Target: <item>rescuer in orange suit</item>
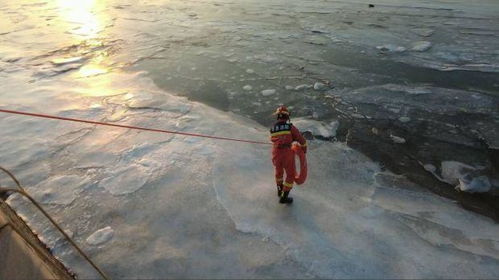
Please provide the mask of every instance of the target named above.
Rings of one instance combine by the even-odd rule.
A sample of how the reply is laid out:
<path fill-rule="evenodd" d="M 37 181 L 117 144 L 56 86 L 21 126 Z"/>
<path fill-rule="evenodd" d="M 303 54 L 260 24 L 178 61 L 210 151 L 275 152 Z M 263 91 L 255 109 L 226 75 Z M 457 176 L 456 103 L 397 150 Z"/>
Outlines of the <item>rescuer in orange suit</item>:
<path fill-rule="evenodd" d="M 291 147 L 293 142 L 296 141 L 300 143 L 304 152 L 306 153 L 307 149 L 306 141 L 299 131 L 290 121 L 290 114 L 288 110 L 285 106 L 279 106 L 274 114 L 277 116 L 277 121 L 270 130 L 271 136 L 271 140 L 273 144 L 272 155 L 272 161 L 275 168 L 275 176 L 277 187 L 277 193 L 280 198 L 279 203 L 289 204 L 293 202 L 293 200 L 289 195 L 294 183 L 296 170 L 295 163 L 295 154 Z M 285 170 L 286 176 L 286 180 L 283 179 Z"/>

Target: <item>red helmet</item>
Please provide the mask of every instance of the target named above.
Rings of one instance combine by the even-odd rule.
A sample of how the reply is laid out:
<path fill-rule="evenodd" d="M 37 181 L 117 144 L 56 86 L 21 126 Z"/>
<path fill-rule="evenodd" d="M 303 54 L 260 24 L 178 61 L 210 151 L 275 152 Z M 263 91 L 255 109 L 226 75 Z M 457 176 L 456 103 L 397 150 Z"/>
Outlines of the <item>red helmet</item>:
<path fill-rule="evenodd" d="M 275 115 L 277 115 L 277 118 L 280 119 L 288 119 L 290 114 L 286 106 L 281 106 L 277 108 L 274 114 Z"/>

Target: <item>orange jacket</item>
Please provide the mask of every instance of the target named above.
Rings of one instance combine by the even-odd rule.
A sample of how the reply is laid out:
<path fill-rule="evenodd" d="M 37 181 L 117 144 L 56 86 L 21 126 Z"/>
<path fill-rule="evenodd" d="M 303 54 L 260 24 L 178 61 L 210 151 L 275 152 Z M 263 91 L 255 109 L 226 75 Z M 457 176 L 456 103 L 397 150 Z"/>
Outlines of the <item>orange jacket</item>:
<path fill-rule="evenodd" d="M 292 142 L 297 141 L 302 145 L 302 149 L 306 152 L 306 148 L 307 144 L 305 138 L 301 134 L 299 130 L 291 123 L 284 121 L 277 121 L 274 125 L 270 130 L 271 136 L 271 141 L 273 142 L 273 146 L 274 150 L 280 148 L 291 148 Z"/>

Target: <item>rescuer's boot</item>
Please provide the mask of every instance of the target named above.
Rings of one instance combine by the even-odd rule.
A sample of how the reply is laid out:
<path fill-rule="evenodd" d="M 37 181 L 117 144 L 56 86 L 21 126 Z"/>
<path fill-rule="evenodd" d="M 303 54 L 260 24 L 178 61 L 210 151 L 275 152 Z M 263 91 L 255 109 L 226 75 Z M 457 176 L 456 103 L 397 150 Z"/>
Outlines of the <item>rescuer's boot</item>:
<path fill-rule="evenodd" d="M 282 184 L 278 184 L 280 185 L 277 185 L 277 196 L 280 197 L 282 196 Z"/>
<path fill-rule="evenodd" d="M 280 197 L 279 203 L 286 204 L 291 204 L 293 202 L 293 198 L 292 197 L 288 197 L 290 191 L 283 191 L 281 196 Z"/>

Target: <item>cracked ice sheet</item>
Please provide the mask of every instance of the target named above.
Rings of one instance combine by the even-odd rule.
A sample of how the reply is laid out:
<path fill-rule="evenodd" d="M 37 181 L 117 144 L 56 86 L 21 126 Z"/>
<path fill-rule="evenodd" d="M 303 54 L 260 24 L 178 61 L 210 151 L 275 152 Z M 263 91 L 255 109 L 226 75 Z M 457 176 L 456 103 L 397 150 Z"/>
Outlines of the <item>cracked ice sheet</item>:
<path fill-rule="evenodd" d="M 94 231 L 110 226 L 115 230 L 113 240 L 96 247 L 82 245 L 112 277 L 156 278 L 165 275 L 184 278 L 209 277 L 237 278 L 290 277 L 352 278 L 493 277 L 499 273 L 499 227 L 488 219 L 461 209 L 452 202 L 425 192 L 403 190 L 376 183 L 375 177 L 380 171 L 378 166 L 365 157 L 341 144 L 313 141 L 309 153 L 309 181 L 292 192 L 297 202 L 289 207 L 277 203 L 268 146 L 251 145 L 182 136 L 162 135 L 118 129 L 79 127 L 74 124 L 61 124 L 56 128 L 43 126 L 44 139 L 31 138 L 35 146 L 19 147 L 11 146 L 12 151 L 28 149 L 31 154 L 41 142 L 48 152 L 37 155 L 27 168 L 37 174 L 36 165 L 47 166 L 49 178 L 44 181 L 54 184 L 72 180 L 78 176 L 89 183 L 77 190 L 55 186 L 58 190 L 71 192 L 68 206 L 46 204 L 52 214 L 75 234 L 75 238 L 81 245 Z M 158 106 L 145 95 L 136 96 L 149 107 L 124 112 L 123 123 L 127 123 L 257 140 L 266 140 L 267 130 L 253 122 L 229 113 L 224 113 L 200 104 L 162 93 L 173 104 L 181 102 L 190 109 L 179 117 L 178 106 Z M 64 261 L 82 277 L 93 277 L 92 273 L 56 236 L 49 226 L 36 219 L 36 213 L 25 208 L 21 211 L 39 231 Z M 90 112 L 93 119 L 106 118 L 112 111 L 105 107 Z M 36 127 L 18 119 L 19 124 L 30 134 L 37 134 Z M 44 195 L 45 183 L 27 189 L 32 193 Z M 12 143 L 27 136 L 13 132 L 5 141 Z M 76 110 L 67 112 L 89 118 L 89 112 Z M 23 208 L 23 203 L 16 199 L 10 199 L 16 207 Z M 158 92 L 152 84 L 144 92 Z M 20 179 L 30 176 L 27 170 Z M 12 154 L 8 160 L 16 162 Z M 20 170 L 24 162 L 20 156 Z M 177 113 L 173 118 L 169 111 Z"/>

